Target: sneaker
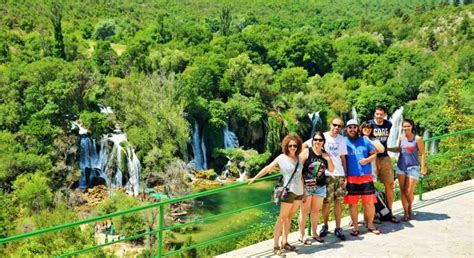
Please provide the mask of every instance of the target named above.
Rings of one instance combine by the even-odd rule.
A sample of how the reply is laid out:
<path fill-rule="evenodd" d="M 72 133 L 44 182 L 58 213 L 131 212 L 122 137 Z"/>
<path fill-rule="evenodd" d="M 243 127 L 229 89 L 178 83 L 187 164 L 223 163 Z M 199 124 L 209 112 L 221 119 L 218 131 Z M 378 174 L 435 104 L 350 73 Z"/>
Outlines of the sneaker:
<path fill-rule="evenodd" d="M 340 240 L 344 241 L 346 239 L 344 234 L 342 228 L 336 228 L 335 230 L 335 234 Z"/>
<path fill-rule="evenodd" d="M 321 237 L 325 237 L 328 233 L 328 226 L 325 224 L 324 224 L 321 229 L 319 233 L 320 238 Z"/>

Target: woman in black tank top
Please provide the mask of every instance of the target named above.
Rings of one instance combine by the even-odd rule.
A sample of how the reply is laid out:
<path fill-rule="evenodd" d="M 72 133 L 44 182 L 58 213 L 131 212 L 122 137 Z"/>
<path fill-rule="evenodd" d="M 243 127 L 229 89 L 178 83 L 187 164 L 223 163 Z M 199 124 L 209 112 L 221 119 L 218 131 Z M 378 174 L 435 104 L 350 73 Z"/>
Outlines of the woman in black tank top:
<path fill-rule="evenodd" d="M 323 239 L 318 236 L 317 231 L 318 215 L 320 207 L 321 208 L 323 200 L 326 195 L 326 170 L 331 172 L 334 170 L 334 166 L 328 154 L 324 151 L 323 147 L 325 143 L 325 138 L 322 132 L 316 132 L 312 138 L 312 146 L 302 151 L 300 155 L 300 159 L 304 165 L 303 168 L 303 176 L 305 193 L 301 207 L 299 221 L 299 229 L 301 235 L 299 241 L 306 245 L 312 244 L 310 239 L 305 239 L 305 226 L 308 213 L 311 213 L 310 217 L 312 234 L 312 239 L 323 243 Z"/>

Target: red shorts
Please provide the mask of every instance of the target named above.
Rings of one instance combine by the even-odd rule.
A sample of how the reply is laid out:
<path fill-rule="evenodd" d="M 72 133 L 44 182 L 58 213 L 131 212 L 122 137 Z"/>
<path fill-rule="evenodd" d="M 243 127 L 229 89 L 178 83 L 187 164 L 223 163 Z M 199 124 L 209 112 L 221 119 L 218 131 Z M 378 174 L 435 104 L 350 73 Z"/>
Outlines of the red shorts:
<path fill-rule="evenodd" d="M 351 176 L 347 177 L 347 183 L 346 187 L 348 192 L 343 201 L 347 204 L 357 204 L 359 199 L 362 199 L 362 204 L 375 204 L 377 201 L 375 194 L 375 188 L 373 183 L 372 174 L 368 174 L 363 176 Z"/>

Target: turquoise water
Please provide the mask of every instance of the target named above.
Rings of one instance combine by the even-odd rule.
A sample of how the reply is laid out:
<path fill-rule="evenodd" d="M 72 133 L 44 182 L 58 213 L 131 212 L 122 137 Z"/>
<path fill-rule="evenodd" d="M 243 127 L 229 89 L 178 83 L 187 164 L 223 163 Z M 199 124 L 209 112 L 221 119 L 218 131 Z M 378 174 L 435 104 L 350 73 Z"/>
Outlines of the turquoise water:
<path fill-rule="evenodd" d="M 247 229 L 252 226 L 265 222 L 274 221 L 276 215 L 278 211 L 278 207 L 272 203 L 270 204 L 262 206 L 202 223 L 198 224 L 196 228 L 192 233 L 182 234 L 176 234 L 176 240 L 182 241 L 191 236 L 195 243 Z M 215 194 L 196 199 L 199 204 L 202 200 L 202 206 L 196 206 L 195 213 L 200 217 L 204 217 L 218 214 L 270 201 L 272 189 L 275 183 L 271 181 L 265 181 Z"/>

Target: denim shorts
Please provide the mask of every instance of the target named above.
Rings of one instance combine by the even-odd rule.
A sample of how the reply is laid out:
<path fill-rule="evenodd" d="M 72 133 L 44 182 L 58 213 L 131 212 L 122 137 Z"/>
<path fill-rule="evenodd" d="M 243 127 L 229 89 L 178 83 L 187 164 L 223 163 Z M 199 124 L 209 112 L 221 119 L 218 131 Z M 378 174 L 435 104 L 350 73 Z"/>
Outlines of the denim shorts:
<path fill-rule="evenodd" d="M 401 171 L 397 166 L 397 173 L 398 175 L 402 175 L 418 180 L 420 175 L 420 167 L 418 166 L 409 166 L 411 167 L 407 167 L 406 171 Z"/>
<path fill-rule="evenodd" d="M 324 198 L 326 197 L 326 186 L 322 186 L 306 187 L 305 185 L 305 190 L 306 196 L 310 196 L 313 195 Z"/>

